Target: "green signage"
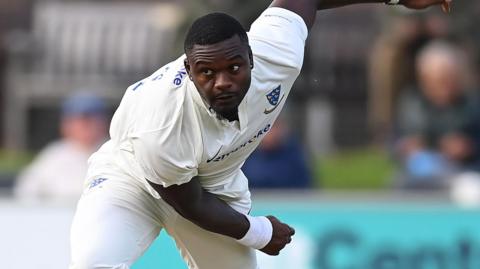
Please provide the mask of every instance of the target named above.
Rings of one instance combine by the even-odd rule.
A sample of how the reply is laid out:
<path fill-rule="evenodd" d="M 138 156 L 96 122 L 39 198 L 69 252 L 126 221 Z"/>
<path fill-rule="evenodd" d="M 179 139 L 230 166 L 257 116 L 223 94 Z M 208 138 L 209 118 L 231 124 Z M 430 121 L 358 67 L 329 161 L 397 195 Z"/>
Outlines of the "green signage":
<path fill-rule="evenodd" d="M 351 203 L 327 204 L 316 202 L 256 202 L 254 206 L 254 215 L 272 214 L 295 228 L 296 232 L 292 243 L 285 248 L 279 256 L 271 257 L 259 252 L 258 257 L 260 268 L 265 269 L 295 269 L 480 269 L 480 210 L 465 210 L 447 205 L 418 204 L 420 203 L 397 204 L 381 202 L 375 203 Z M 171 239 L 163 233 L 142 258 L 135 264 L 134 269 L 175 268 L 187 268 L 177 252 Z"/>

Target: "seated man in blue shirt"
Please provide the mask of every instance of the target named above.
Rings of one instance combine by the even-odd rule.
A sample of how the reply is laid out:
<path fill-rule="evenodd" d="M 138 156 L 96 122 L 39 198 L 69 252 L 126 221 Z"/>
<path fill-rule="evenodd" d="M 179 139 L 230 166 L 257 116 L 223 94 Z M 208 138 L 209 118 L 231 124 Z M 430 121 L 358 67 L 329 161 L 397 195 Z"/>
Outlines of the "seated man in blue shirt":
<path fill-rule="evenodd" d="M 306 158 L 306 155 L 301 145 L 294 135 L 291 134 L 285 120 L 279 118 L 257 148 L 246 161 L 242 169 L 249 180 L 249 186 L 252 188 L 273 188 L 277 189 L 294 188 L 309 188 L 312 184 L 311 179 L 311 175 Z"/>

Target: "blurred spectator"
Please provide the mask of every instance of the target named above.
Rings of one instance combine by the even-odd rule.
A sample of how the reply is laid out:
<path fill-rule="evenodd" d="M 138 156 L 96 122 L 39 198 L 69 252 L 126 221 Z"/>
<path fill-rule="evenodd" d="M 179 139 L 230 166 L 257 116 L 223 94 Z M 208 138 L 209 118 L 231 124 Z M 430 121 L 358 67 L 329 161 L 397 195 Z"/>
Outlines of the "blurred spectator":
<path fill-rule="evenodd" d="M 279 117 L 259 146 L 246 161 L 242 169 L 249 180 L 249 186 L 252 188 L 274 188 L 278 189 L 293 188 L 307 188 L 312 185 L 311 176 L 303 149 L 296 138 L 289 131 L 285 120 Z"/>
<path fill-rule="evenodd" d="M 440 188 L 445 187 L 449 184 L 449 180 L 458 173 L 469 170 L 480 171 L 480 103 L 475 92 L 469 90 L 465 78 L 468 73 L 468 67 L 466 58 L 462 52 L 451 44 L 440 41 L 434 41 L 421 50 L 416 59 L 416 69 L 418 84 L 418 89 L 406 90 L 400 94 L 398 109 L 396 149 L 402 159 L 404 166 L 404 187 L 421 188 Z"/>
<path fill-rule="evenodd" d="M 370 57 L 369 74 L 369 121 L 376 142 L 382 143 L 391 135 L 393 126 L 391 124 L 394 117 L 395 105 L 402 90 L 416 83 L 415 72 L 414 74 L 415 58 L 419 50 L 431 40 L 439 38 L 446 38 L 449 34 L 449 24 L 446 18 L 443 14 L 431 13 L 425 13 L 422 15 L 406 13 L 392 17 L 383 32 L 373 46 Z"/>
<path fill-rule="evenodd" d="M 23 200 L 57 200 L 66 201 L 79 199 L 83 188 L 83 183 L 87 170 L 87 158 L 103 143 L 107 136 L 107 130 L 106 105 L 102 99 L 90 93 L 80 92 L 71 96 L 64 101 L 61 108 L 60 139 L 50 144 L 38 154 L 36 158 L 18 177 L 14 192 L 17 197 Z"/>

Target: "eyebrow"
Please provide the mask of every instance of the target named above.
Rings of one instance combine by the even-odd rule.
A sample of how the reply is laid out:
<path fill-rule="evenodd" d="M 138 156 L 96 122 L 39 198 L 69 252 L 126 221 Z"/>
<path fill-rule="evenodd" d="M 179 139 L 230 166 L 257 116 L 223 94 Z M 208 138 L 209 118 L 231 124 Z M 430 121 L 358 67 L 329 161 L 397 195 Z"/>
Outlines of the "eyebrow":
<path fill-rule="evenodd" d="M 236 60 L 238 58 L 243 59 L 242 55 L 238 54 L 232 57 L 228 58 L 228 60 Z"/>
<path fill-rule="evenodd" d="M 242 58 L 242 55 L 238 54 L 232 57 L 227 58 L 227 60 L 231 61 L 239 59 L 241 60 L 245 60 L 243 56 Z M 213 62 L 214 61 L 199 60 L 198 61 L 194 61 L 195 64 L 198 65 L 204 64 L 207 65 Z"/>

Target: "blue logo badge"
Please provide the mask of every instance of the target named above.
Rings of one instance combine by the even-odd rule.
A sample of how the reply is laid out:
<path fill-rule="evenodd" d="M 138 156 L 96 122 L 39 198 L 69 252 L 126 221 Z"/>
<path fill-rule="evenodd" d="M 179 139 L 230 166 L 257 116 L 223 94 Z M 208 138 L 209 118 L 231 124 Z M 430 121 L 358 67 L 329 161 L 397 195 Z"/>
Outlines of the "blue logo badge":
<path fill-rule="evenodd" d="M 107 180 L 107 178 L 97 178 L 93 180 L 92 181 L 89 186 L 89 189 L 91 189 L 97 186 L 103 182 Z"/>
<path fill-rule="evenodd" d="M 273 108 L 264 110 L 264 114 L 268 114 L 274 111 L 278 106 L 282 100 L 284 96 L 283 94 L 280 98 L 281 90 L 281 85 L 280 85 L 274 89 L 269 93 L 266 96 L 269 103 L 269 104 L 273 106 Z"/>
<path fill-rule="evenodd" d="M 267 98 L 269 103 L 274 106 L 278 103 L 281 91 L 281 85 L 280 85 L 266 95 Z"/>

